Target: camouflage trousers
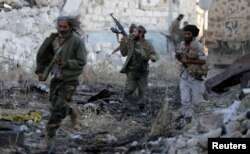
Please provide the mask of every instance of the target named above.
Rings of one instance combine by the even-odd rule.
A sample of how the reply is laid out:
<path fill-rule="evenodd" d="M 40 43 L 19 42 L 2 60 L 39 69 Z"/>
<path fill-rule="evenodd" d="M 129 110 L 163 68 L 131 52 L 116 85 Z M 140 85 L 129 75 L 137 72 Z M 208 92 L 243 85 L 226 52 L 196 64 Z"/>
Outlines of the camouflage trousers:
<path fill-rule="evenodd" d="M 50 100 L 51 104 L 50 111 L 51 115 L 46 128 L 47 135 L 50 137 L 54 137 L 56 133 L 56 132 L 60 126 L 62 120 L 68 115 L 72 114 L 72 109 L 69 104 L 76 89 L 77 84 L 78 86 L 78 81 L 63 82 L 60 80 L 54 79 L 51 81 L 50 88 Z"/>
<path fill-rule="evenodd" d="M 134 91 L 138 88 L 139 99 L 139 103 L 143 103 L 145 99 L 145 94 L 147 89 L 148 81 L 148 71 L 144 72 L 132 71 L 128 71 L 126 75 L 127 75 L 127 80 L 126 80 L 124 96 L 125 98 L 134 93 Z"/>

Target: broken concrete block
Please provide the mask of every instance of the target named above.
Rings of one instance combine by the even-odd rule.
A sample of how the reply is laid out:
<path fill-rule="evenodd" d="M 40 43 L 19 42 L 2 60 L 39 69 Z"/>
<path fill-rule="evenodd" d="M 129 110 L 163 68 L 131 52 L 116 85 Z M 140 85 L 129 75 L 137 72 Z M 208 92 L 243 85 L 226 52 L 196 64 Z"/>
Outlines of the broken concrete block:
<path fill-rule="evenodd" d="M 231 134 L 238 130 L 240 130 L 240 123 L 237 121 L 233 121 L 225 125 L 226 134 Z"/>
<path fill-rule="evenodd" d="M 217 128 L 219 129 L 209 131 L 209 132 L 204 134 L 199 137 L 198 136 L 198 141 L 199 143 L 202 147 L 207 149 L 208 143 L 208 138 L 216 138 L 220 136 L 222 132 L 222 128 Z"/>
<path fill-rule="evenodd" d="M 48 6 L 49 3 L 48 0 L 35 0 L 36 4 L 39 8 L 43 7 Z"/>
<path fill-rule="evenodd" d="M 192 138 L 188 140 L 187 143 L 187 147 L 189 148 L 193 147 L 196 147 L 198 143 L 198 139 L 196 138 Z"/>

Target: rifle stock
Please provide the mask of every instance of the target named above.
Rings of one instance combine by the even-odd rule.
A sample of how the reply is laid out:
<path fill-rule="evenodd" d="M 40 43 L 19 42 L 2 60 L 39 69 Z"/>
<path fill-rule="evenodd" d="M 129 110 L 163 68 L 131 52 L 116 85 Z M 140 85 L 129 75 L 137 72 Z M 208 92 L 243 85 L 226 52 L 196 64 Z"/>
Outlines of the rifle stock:
<path fill-rule="evenodd" d="M 114 50 L 113 51 L 111 54 L 113 54 L 120 50 L 120 46 L 118 47 Z"/>

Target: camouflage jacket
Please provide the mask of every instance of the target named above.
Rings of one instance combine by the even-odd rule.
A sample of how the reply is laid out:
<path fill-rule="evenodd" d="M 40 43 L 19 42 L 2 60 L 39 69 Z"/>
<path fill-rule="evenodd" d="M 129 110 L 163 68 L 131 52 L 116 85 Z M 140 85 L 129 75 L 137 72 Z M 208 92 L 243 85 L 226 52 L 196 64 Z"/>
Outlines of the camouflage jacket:
<path fill-rule="evenodd" d="M 133 54 L 135 54 L 135 42 L 139 48 L 139 52 L 136 52 L 137 53 L 139 54 L 140 58 L 141 59 L 137 61 L 133 61 L 133 63 L 138 63 L 139 66 L 142 62 L 145 63 L 146 66 L 145 67 L 148 67 L 148 61 L 150 60 L 150 56 L 153 55 L 158 58 L 158 56 L 152 44 L 149 40 L 145 39 L 142 39 L 138 41 L 137 42 L 131 39 L 128 39 L 127 42 L 123 41 L 122 41 L 120 45 L 120 50 L 123 57 L 127 56 L 126 60 L 120 72 L 122 73 L 126 73 L 129 71 Z M 145 68 L 147 69 L 149 68 Z"/>

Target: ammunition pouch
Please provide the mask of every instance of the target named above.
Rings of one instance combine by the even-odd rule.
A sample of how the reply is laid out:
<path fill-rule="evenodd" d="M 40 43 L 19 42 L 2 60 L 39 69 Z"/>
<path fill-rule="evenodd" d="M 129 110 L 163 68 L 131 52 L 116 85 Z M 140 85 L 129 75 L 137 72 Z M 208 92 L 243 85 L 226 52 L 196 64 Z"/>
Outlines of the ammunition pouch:
<path fill-rule="evenodd" d="M 188 70 L 189 75 L 193 77 L 198 80 L 203 80 L 202 77 L 206 77 L 208 72 L 208 65 L 206 64 L 201 65 L 193 64 L 188 64 L 187 68 Z"/>

